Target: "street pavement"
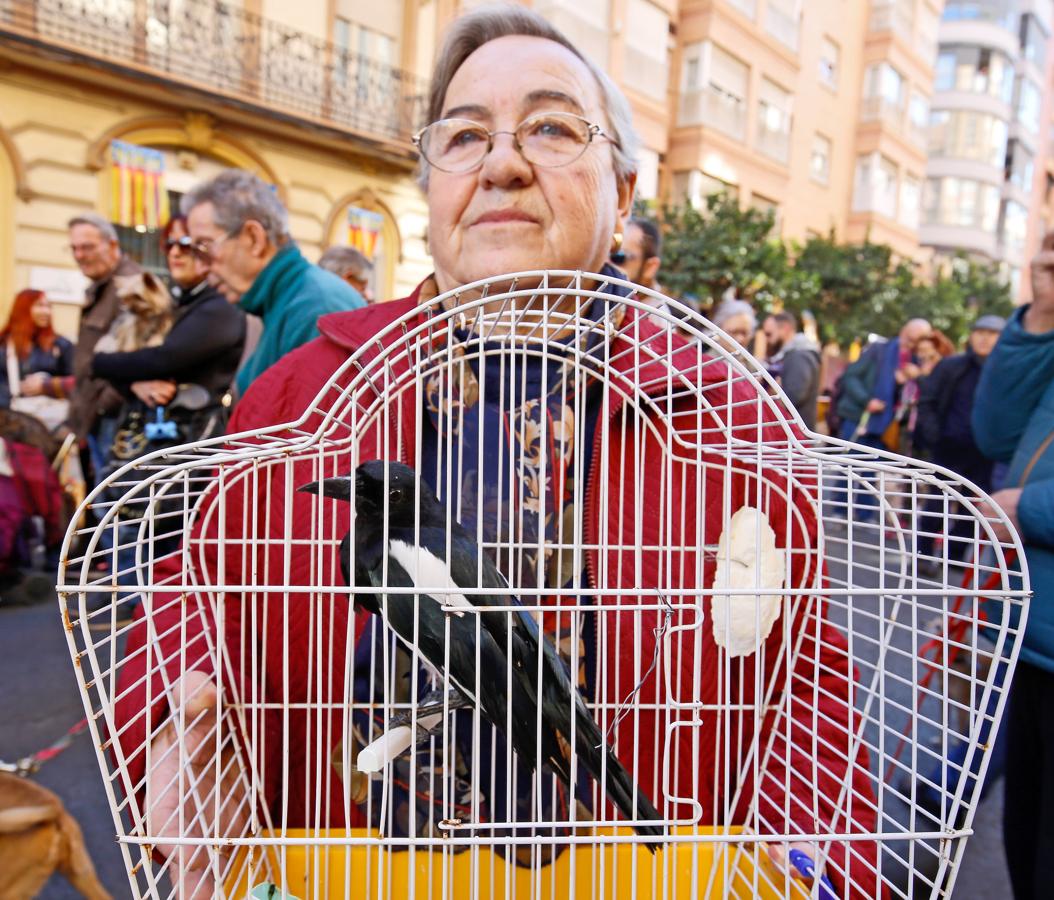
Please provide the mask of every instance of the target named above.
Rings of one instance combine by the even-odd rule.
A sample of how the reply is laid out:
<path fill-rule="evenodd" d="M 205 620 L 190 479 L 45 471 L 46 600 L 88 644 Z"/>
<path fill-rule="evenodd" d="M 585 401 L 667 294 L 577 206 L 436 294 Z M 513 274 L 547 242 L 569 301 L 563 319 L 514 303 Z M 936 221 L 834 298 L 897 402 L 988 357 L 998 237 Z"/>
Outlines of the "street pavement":
<path fill-rule="evenodd" d="M 31 607 L 0 606 L 0 712 L 0 759 L 11 761 L 49 745 L 84 715 L 56 599 Z M 131 897 L 123 859 L 114 838 L 114 825 L 102 784 L 97 758 L 87 733 L 75 738 L 72 746 L 42 769 L 36 779 L 59 795 L 83 829 L 87 845 L 101 879 L 116 899 Z M 955 900 L 999 900 L 1010 897 L 1001 839 L 1002 784 L 996 786 L 979 809 L 974 825 L 975 834 L 968 843 L 954 894 Z M 61 877 L 55 876 L 40 896 L 46 900 L 67 900 L 78 896 Z M 863 571 L 856 576 L 863 582 L 870 576 Z"/>

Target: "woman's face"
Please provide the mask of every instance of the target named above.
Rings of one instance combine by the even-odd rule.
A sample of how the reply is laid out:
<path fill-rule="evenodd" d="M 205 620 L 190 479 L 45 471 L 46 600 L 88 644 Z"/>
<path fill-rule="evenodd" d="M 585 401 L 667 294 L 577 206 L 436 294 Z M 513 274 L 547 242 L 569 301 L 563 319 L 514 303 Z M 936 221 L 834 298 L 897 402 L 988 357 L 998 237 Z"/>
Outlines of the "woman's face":
<path fill-rule="evenodd" d="M 630 213 L 633 179 L 620 186 L 615 178 L 613 149 L 608 140 L 597 136 L 577 160 L 557 168 L 531 166 L 517 150 L 510 134 L 499 134 L 478 170 L 456 175 L 431 168 L 428 186 L 430 248 L 434 259 L 438 287 L 443 291 L 489 276 L 532 269 L 579 269 L 598 272 L 608 258 L 613 236 Z M 601 107 L 599 86 L 586 66 L 567 49 L 551 41 L 533 37 L 511 36 L 494 40 L 477 49 L 458 69 L 447 90 L 442 117 L 472 119 L 492 131 L 513 132 L 526 117 L 545 112 L 571 112 L 611 132 Z"/>
<path fill-rule="evenodd" d="M 942 358 L 936 344 L 930 339 L 924 338 L 917 343 L 915 349 L 915 355 L 919 362 L 919 367 L 924 374 L 929 374 Z"/>
<path fill-rule="evenodd" d="M 179 244 L 180 239 L 186 237 L 188 233 L 182 222 L 178 220 L 171 229 L 165 249 L 168 268 L 174 282 L 182 288 L 191 288 L 201 282 L 208 274 L 208 266 L 188 247 L 184 247 Z"/>
<path fill-rule="evenodd" d="M 719 326 L 741 346 L 751 350 L 753 341 L 754 331 L 753 323 L 750 316 L 745 313 L 741 313 L 730 317 Z"/>
<path fill-rule="evenodd" d="M 33 323 L 36 328 L 41 329 L 49 327 L 52 319 L 50 301 L 45 297 L 41 297 L 34 302 L 30 308 L 30 316 Z"/>

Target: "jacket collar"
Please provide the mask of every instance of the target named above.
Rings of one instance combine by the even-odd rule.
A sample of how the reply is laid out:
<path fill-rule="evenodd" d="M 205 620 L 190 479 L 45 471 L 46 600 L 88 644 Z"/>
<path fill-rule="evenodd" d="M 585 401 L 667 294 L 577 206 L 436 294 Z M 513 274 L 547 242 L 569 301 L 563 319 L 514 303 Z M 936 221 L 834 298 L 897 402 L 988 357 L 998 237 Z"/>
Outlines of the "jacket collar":
<path fill-rule="evenodd" d="M 631 336 L 645 353 L 611 352 L 612 367 L 646 390 L 648 385 L 653 384 L 661 391 L 667 388 L 671 369 L 689 373 L 695 370 L 702 347 L 698 342 L 688 340 L 674 331 L 670 332 L 649 315 L 640 313 L 628 306 L 615 340 Z M 350 353 L 377 339 L 382 330 L 417 308 L 419 315 L 405 324 L 408 329 L 421 324 L 429 302 L 437 293 L 434 277 L 430 275 L 419 284 L 411 294 L 402 299 L 369 305 L 358 310 L 328 314 L 318 320 L 319 331 L 326 338 Z M 724 365 L 714 362 L 703 366 L 704 380 L 708 382 L 726 377 Z M 384 343 L 395 340 L 399 333 L 394 332 Z"/>
<path fill-rule="evenodd" d="M 128 256 L 122 253 L 115 268 L 108 274 L 98 280 L 91 283 L 85 292 L 89 298 L 89 306 L 93 304 L 115 277 L 120 276 L 134 275 L 142 269 Z"/>
<path fill-rule="evenodd" d="M 270 311 L 281 296 L 285 295 L 292 280 L 310 265 L 302 255 L 295 243 L 290 242 L 280 248 L 275 255 L 258 275 L 250 287 L 237 303 L 243 310 L 256 316 L 263 317 Z"/>

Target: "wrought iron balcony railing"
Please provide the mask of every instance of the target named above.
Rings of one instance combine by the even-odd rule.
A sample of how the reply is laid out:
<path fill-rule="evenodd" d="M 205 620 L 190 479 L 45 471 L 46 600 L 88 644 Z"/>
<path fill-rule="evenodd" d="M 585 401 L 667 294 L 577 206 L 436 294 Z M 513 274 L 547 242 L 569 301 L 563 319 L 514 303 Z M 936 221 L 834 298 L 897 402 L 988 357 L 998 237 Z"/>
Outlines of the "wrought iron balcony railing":
<path fill-rule="evenodd" d="M 404 144 L 409 155 L 409 138 L 423 116 L 426 84 L 415 76 L 218 0 L 0 0 L 0 40 L 56 49 L 100 65 L 138 73 L 193 88 L 229 100 L 340 130 Z"/>

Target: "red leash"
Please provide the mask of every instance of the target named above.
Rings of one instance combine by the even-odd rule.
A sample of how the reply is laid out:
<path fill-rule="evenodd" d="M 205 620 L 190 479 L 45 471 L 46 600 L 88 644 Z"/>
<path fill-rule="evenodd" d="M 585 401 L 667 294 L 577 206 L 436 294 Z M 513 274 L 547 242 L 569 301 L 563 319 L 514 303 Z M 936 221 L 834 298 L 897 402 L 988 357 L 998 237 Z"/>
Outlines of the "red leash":
<path fill-rule="evenodd" d="M 0 771 L 14 774 L 20 777 L 27 777 L 37 773 L 43 764 L 52 760 L 69 747 L 73 738 L 87 729 L 88 723 L 86 718 L 83 718 L 73 726 L 60 738 L 46 747 L 13 763 L 0 762 Z"/>

